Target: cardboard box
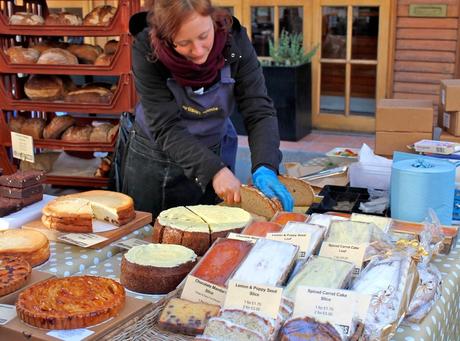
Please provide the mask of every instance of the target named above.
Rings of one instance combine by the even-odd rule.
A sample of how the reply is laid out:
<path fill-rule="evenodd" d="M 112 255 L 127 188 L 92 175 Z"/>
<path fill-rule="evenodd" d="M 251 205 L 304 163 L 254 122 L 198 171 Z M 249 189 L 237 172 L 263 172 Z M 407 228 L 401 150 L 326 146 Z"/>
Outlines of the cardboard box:
<path fill-rule="evenodd" d="M 460 136 L 460 112 L 443 112 L 442 115 L 442 128 L 451 134 L 456 136 Z"/>
<path fill-rule="evenodd" d="M 432 100 L 389 99 L 383 99 L 378 101 L 376 109 L 376 131 L 407 132 L 432 132 L 433 126 L 434 110 Z"/>
<path fill-rule="evenodd" d="M 460 111 L 460 79 L 450 79 L 446 80 L 441 80 L 440 99 L 440 103 L 443 107 L 443 111 Z"/>
<path fill-rule="evenodd" d="M 440 136 L 440 140 L 442 141 L 446 141 L 460 143 L 460 136 L 455 136 L 443 130 Z"/>
<path fill-rule="evenodd" d="M 126 297 L 125 305 L 119 315 L 102 323 L 95 326 L 84 328 L 91 331 L 95 332 L 83 339 L 86 341 L 97 340 L 132 320 L 137 316 L 142 316 L 152 309 L 152 303 L 144 300 L 140 300 L 127 296 Z M 41 329 L 27 325 L 16 316 L 10 321 L 7 324 L 0 326 L 0 340 L 17 341 L 45 341 L 54 340 L 56 339 L 46 334 L 52 330 Z M 1 303 L 4 304 L 15 305 L 21 289 L 17 292 L 9 295 L 4 298 Z"/>
<path fill-rule="evenodd" d="M 394 151 L 410 152 L 407 146 L 409 146 L 420 140 L 427 139 L 432 139 L 432 133 L 428 133 L 400 132 L 388 132 L 376 131 L 375 153 L 378 154 L 388 156 L 392 156 Z"/>

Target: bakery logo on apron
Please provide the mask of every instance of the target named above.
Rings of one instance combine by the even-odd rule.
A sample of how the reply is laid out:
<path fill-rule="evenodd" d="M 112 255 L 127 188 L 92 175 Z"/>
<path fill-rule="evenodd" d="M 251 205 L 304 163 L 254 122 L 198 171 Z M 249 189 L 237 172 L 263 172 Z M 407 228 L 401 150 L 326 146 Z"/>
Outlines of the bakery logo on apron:
<path fill-rule="evenodd" d="M 210 113 L 219 111 L 219 108 L 217 107 L 211 107 L 203 111 L 201 111 L 195 108 L 190 106 L 182 105 L 182 109 L 187 112 L 194 115 L 198 116 L 202 116 Z"/>

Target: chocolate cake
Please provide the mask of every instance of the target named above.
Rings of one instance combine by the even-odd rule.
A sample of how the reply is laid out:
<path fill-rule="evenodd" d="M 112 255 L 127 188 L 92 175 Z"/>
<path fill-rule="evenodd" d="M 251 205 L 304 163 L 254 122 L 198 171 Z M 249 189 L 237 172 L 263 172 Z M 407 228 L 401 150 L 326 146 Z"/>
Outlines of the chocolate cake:
<path fill-rule="evenodd" d="M 20 200 L 16 199 L 12 199 L 0 197 L 0 217 L 2 217 L 10 214 L 20 210 L 22 207 Z"/>
<path fill-rule="evenodd" d="M 0 185 L 2 186 L 11 187 L 22 188 L 38 184 L 43 180 L 43 172 L 32 170 L 27 171 L 18 171 L 15 173 L 10 175 L 6 175 L 0 176 Z"/>
<path fill-rule="evenodd" d="M 41 184 L 37 184 L 35 185 L 29 186 L 24 188 L 8 187 L 4 186 L 0 186 L 0 196 L 7 198 L 19 199 L 28 198 L 34 195 L 41 194 L 43 193 L 43 188 Z"/>

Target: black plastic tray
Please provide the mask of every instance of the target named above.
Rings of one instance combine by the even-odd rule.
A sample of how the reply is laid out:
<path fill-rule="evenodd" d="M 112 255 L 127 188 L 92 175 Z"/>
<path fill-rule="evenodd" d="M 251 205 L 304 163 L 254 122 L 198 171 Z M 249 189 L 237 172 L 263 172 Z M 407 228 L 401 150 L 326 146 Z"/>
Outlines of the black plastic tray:
<path fill-rule="evenodd" d="M 308 214 L 317 213 L 335 212 L 346 213 L 358 213 L 367 214 L 359 209 L 360 203 L 367 202 L 369 199 L 369 194 L 366 188 L 326 185 L 319 194 L 323 198 L 320 203 L 315 203 L 310 206 L 306 213 Z M 386 216 L 387 210 L 382 214 L 372 213 L 372 215 Z"/>

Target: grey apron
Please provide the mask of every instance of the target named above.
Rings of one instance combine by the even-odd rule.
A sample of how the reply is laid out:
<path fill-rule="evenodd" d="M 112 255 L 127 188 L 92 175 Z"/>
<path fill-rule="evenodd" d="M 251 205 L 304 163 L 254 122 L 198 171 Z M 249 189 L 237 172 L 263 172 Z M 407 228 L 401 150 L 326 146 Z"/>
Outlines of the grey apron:
<path fill-rule="evenodd" d="M 199 185 L 193 180 L 186 177 L 182 168 L 160 149 L 147 127 L 143 107 L 138 103 L 135 113 L 135 123 L 129 138 L 126 156 L 124 159 L 122 191 L 134 199 L 136 209 L 151 212 L 156 217 L 161 211 L 171 207 L 185 205 L 208 204 L 214 204 L 219 201 L 210 182 L 204 193 Z M 173 94 L 177 103 L 181 108 L 181 116 L 188 130 L 192 134 L 207 147 L 218 155 L 227 166 L 234 171 L 237 147 L 237 134 L 230 120 L 230 116 L 236 108 L 233 90 L 235 81 L 231 78 L 229 66 L 225 66 L 221 71 L 221 80 L 201 94 L 196 93 L 189 87 L 181 87 L 172 79 L 168 79 L 167 85 Z"/>

